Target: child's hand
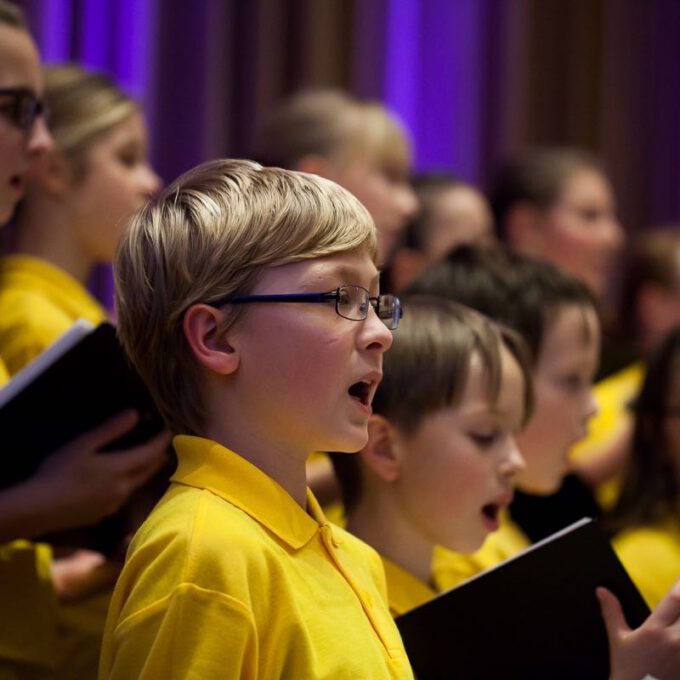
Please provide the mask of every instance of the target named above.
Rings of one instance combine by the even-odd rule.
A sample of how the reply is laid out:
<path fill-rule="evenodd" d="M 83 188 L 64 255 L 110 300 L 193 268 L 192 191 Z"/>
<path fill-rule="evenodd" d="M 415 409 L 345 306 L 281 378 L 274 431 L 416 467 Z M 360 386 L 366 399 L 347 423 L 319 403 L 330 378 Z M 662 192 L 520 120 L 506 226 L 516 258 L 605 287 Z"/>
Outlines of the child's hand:
<path fill-rule="evenodd" d="M 680 677 L 680 581 L 678 581 L 648 618 L 639 628 L 632 630 L 628 626 L 618 599 L 606 588 L 598 588 L 597 592 L 609 639 L 611 670 L 610 680 L 641 680 L 649 675 L 658 680 L 672 680 Z"/>
<path fill-rule="evenodd" d="M 120 562 L 107 559 L 99 553 L 87 550 L 78 550 L 68 556 L 54 559 L 51 566 L 53 584 L 58 598 L 61 602 L 74 602 L 95 594 L 114 584 L 122 566 Z"/>
<path fill-rule="evenodd" d="M 50 531 L 91 525 L 118 510 L 132 492 L 158 470 L 167 459 L 165 453 L 170 440 L 169 433 L 163 432 L 143 444 L 127 450 L 99 453 L 103 447 L 126 433 L 136 424 L 138 417 L 135 412 L 129 411 L 117 415 L 96 428 L 77 438 L 53 454 L 45 461 L 32 480 L 34 489 L 45 511 L 51 513 Z"/>

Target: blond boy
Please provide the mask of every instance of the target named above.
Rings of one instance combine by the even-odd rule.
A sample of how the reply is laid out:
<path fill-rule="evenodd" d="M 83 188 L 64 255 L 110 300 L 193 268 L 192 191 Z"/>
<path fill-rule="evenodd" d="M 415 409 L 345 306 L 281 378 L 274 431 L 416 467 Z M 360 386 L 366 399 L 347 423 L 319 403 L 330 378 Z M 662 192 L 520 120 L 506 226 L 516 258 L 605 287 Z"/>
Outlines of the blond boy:
<path fill-rule="evenodd" d="M 384 584 L 379 557 L 361 542 L 327 523 L 305 480 L 305 460 L 315 449 L 356 451 L 366 443 L 371 400 L 381 376 L 382 357 L 399 319 L 398 299 L 377 295 L 376 232 L 368 213 L 349 193 L 327 180 L 243 161 L 214 161 L 188 172 L 134 219 L 122 243 L 115 273 L 121 340 L 147 382 L 174 433 L 178 464 L 169 490 L 133 540 L 109 612 L 100 667 L 100 678 L 391 678 L 412 677 L 403 647 L 384 601 Z"/>

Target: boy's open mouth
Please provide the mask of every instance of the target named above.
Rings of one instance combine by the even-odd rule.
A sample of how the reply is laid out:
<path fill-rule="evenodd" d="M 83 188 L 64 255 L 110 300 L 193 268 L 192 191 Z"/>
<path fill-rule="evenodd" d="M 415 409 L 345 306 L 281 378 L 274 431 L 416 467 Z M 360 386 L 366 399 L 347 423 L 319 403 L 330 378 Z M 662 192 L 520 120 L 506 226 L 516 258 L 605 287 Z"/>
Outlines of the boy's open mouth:
<path fill-rule="evenodd" d="M 351 396 L 359 401 L 364 405 L 369 405 L 370 401 L 370 397 L 371 383 L 367 381 L 359 381 L 350 386 L 348 391 Z"/>
<path fill-rule="evenodd" d="M 500 509 L 498 505 L 494 504 L 487 504 L 482 507 L 482 514 L 486 517 L 494 521 L 496 521 L 498 517 L 499 511 Z"/>

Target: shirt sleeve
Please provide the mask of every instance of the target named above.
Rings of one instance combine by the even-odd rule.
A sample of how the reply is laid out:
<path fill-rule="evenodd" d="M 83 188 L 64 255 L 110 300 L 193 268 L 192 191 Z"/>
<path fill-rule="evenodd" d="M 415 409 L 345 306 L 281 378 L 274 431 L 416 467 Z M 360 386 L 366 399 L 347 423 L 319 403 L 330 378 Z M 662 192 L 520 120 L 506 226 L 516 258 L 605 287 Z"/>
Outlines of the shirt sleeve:
<path fill-rule="evenodd" d="M 243 603 L 227 595 L 186 583 L 181 585 L 168 597 L 118 623 L 110 640 L 103 646 L 99 680 L 148 680 L 167 679 L 206 680 L 229 678 L 255 679 L 258 673 L 258 655 L 256 630 L 252 613 Z"/>

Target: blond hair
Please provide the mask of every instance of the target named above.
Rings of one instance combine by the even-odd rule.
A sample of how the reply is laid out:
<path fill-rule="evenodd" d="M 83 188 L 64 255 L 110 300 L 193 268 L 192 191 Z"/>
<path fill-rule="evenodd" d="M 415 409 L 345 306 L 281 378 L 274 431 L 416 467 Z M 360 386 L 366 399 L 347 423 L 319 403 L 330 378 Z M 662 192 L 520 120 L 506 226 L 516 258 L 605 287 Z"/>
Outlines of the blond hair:
<path fill-rule="evenodd" d="M 386 171 L 405 176 L 408 172 L 411 161 L 411 147 L 407 134 L 398 120 L 380 102 L 358 100 L 339 90 L 311 90 L 300 92 L 292 96 L 278 107 L 266 122 L 260 143 L 259 154 L 269 162 L 286 167 L 295 167 L 300 160 L 306 156 L 317 155 L 342 162 L 360 156 L 366 156 L 378 162 Z"/>
<path fill-rule="evenodd" d="M 114 271 L 120 339 L 151 392 L 172 431 L 199 434 L 202 423 L 201 391 L 195 361 L 182 329 L 183 315 L 192 304 L 213 302 L 230 295 L 251 292 L 267 268 L 364 248 L 375 261 L 377 248 L 374 222 L 364 207 L 348 192 L 332 182 L 313 175 L 262 166 L 244 160 L 217 160 L 199 166 L 183 175 L 134 217 L 120 244 Z M 225 308 L 224 332 L 233 326 L 244 311 L 239 305 Z"/>
<path fill-rule="evenodd" d="M 50 111 L 50 130 L 55 142 L 56 147 L 66 158 L 77 177 L 84 172 L 85 157 L 90 147 L 109 131 L 139 110 L 135 102 L 120 90 L 116 84 L 104 74 L 89 72 L 76 65 L 66 65 L 45 67 L 45 98 Z"/>

